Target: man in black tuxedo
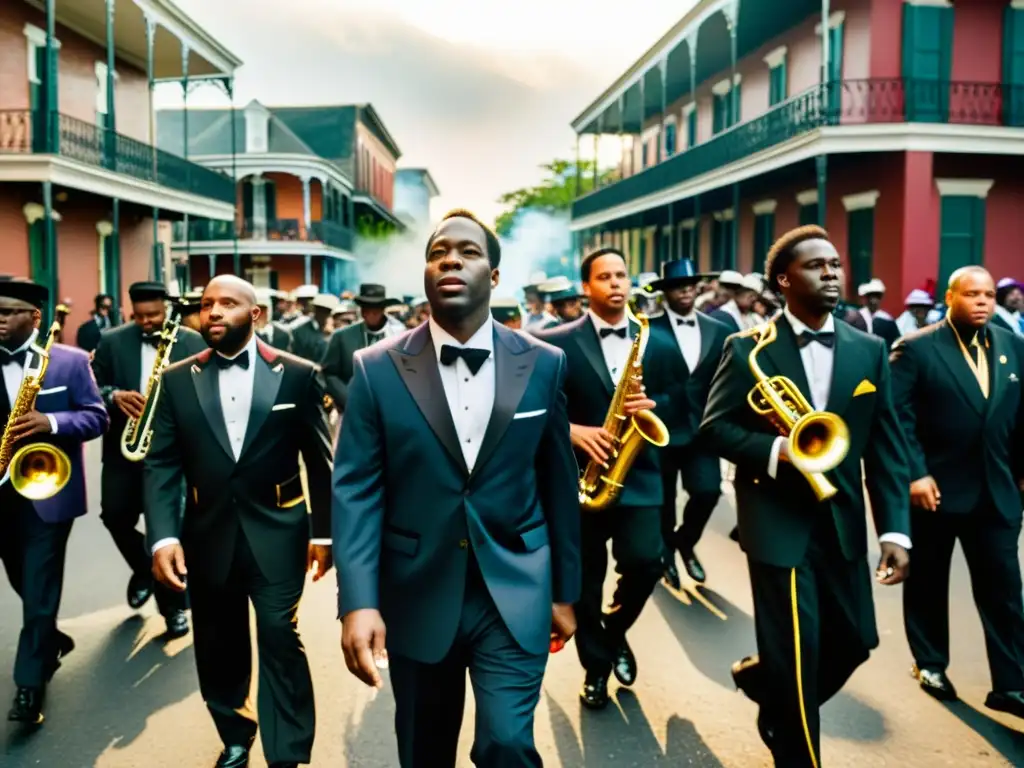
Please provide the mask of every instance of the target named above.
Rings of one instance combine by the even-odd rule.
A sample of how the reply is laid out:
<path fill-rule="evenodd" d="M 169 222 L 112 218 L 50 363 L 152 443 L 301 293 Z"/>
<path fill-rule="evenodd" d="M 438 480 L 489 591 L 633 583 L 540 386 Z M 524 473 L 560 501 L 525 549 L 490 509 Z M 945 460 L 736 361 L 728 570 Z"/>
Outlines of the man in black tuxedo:
<path fill-rule="evenodd" d="M 87 352 L 93 352 L 99 344 L 102 332 L 118 325 L 113 316 L 113 300 L 111 296 L 106 294 L 99 294 L 94 299 L 94 308 L 89 320 L 79 326 L 76 338 L 76 345 Z"/>
<path fill-rule="evenodd" d="M 866 513 L 862 485 L 866 483 L 882 553 L 878 576 L 882 584 L 896 584 L 906 577 L 909 560 L 908 469 L 905 444 L 892 402 L 888 358 L 883 342 L 834 319 L 832 311 L 839 300 L 842 275 L 840 258 L 823 228 L 808 226 L 789 231 L 774 244 L 765 259 L 768 285 L 784 294 L 787 309 L 773 321 L 778 337 L 762 349 L 755 360 L 768 376 L 786 376 L 815 410 L 826 410 L 841 417 L 849 429 L 849 449 L 839 465 L 824 475 L 836 494 L 821 502 L 793 463 L 801 457 L 767 420 L 752 410 L 746 399 L 755 382 L 749 361 L 759 330 L 731 336 L 713 381 L 701 431 L 722 456 L 736 465 L 735 488 L 740 542 L 747 555 L 753 594 L 758 655 L 733 665 L 735 684 L 760 705 L 759 730 L 779 766 L 820 766 L 819 706 L 837 693 L 878 642 L 867 553 Z"/>
<path fill-rule="evenodd" d="M 129 418 L 139 420 L 146 405 L 146 392 L 156 361 L 161 332 L 167 317 L 167 290 L 161 283 L 140 282 L 129 286 L 129 296 L 132 302 L 133 322 L 103 332 L 93 358 L 92 368 L 109 414 L 111 427 L 103 437 L 101 488 L 101 518 L 119 551 L 132 572 L 127 588 L 127 603 L 134 609 L 140 609 L 155 591 L 157 605 L 167 624 L 167 635 L 173 639 L 188 633 L 185 595 L 155 584 L 151 570 L 151 556 L 143 535 L 137 528 L 144 499 L 142 462 L 125 459 L 121 451 L 122 436 Z M 203 351 L 206 347 L 201 335 L 185 327 L 180 327 L 171 354 L 171 361 L 176 362 Z"/>
<path fill-rule="evenodd" d="M 425 290 L 431 306 L 431 320 L 411 331 L 357 352 L 338 446 L 334 478 L 333 534 L 338 546 L 339 611 L 345 660 L 350 671 L 369 685 L 382 685 L 375 663 L 387 649 L 395 698 L 399 761 L 403 768 L 453 768 L 463 713 L 467 666 L 476 702 L 476 726 L 471 758 L 476 765 L 498 768 L 542 765 L 533 737 L 534 714 L 551 643 L 565 643 L 575 630 L 572 604 L 580 592 L 579 524 L 577 506 L 577 476 L 561 384 L 566 372 L 565 355 L 547 345 L 494 323 L 489 313 L 490 290 L 497 285 L 500 248 L 498 238 L 468 210 L 448 213 L 426 247 Z"/>
<path fill-rule="evenodd" d="M 669 445 L 660 453 L 663 480 L 662 533 L 666 549 L 665 579 L 674 589 L 680 589 L 679 575 L 675 565 L 674 553 L 678 551 L 688 575 L 699 584 L 705 582 L 705 571 L 694 550 L 700 539 L 721 494 L 721 473 L 719 457 L 698 433 L 711 382 L 730 330 L 726 325 L 695 309 L 697 286 L 701 279 L 689 258 L 662 264 L 661 278 L 650 285 L 649 290 L 664 292 L 665 312 L 651 321 L 652 327 L 663 331 L 673 342 L 678 365 L 682 364 L 688 372 L 686 391 L 688 403 L 687 409 L 679 409 L 669 426 L 671 434 Z M 688 498 L 681 525 L 677 527 L 676 491 L 680 475 Z"/>
<path fill-rule="evenodd" d="M 950 564 L 954 543 L 959 538 L 970 570 L 974 594 L 984 630 L 993 687 L 985 706 L 1024 717 L 1024 609 L 1018 547 L 1022 521 L 1020 484 L 1024 476 L 1024 401 L 1020 392 L 1024 371 L 1024 340 L 990 322 L 997 293 L 990 274 L 981 267 L 967 267 L 952 273 L 946 295 L 947 318 L 901 339 L 892 351 L 894 398 L 909 445 L 911 475 L 912 525 L 915 547 L 914 572 L 904 589 L 905 628 L 915 663 L 913 671 L 925 691 L 940 699 L 956 699 L 955 688 L 944 672 L 949 663 L 948 608 Z"/>
<path fill-rule="evenodd" d="M 255 323 L 257 336 L 263 341 L 275 349 L 283 351 L 290 351 L 292 343 L 292 337 L 290 332 L 272 319 L 271 311 L 274 303 L 272 289 L 256 289 L 257 305 L 260 309 L 260 314 Z"/>
<path fill-rule="evenodd" d="M 633 464 L 617 502 L 602 511 L 580 511 L 582 531 L 583 591 L 576 610 L 579 627 L 575 643 L 586 674 L 579 698 L 587 708 L 600 709 L 608 704 L 607 680 L 612 671 L 623 685 L 632 685 L 637 676 L 637 662 L 625 635 L 638 617 L 662 573 L 663 548 L 660 525 L 663 492 L 658 449 L 644 445 Z M 613 446 L 609 433 L 604 430 L 605 419 L 639 326 L 625 313 L 631 286 L 623 255 L 613 248 L 601 248 L 585 256 L 580 267 L 583 291 L 590 301 L 589 311 L 582 318 L 536 334 L 565 352 L 569 367 L 564 382 L 572 442 L 581 468 L 591 460 L 607 463 Z M 662 421 L 685 417 L 687 369 L 666 336 L 652 330 L 642 362 L 644 391 L 631 390 L 626 402 L 626 414 L 653 408 Z M 602 610 L 603 586 L 607 570 L 607 542 L 611 539 L 619 578 L 610 612 Z"/>
<path fill-rule="evenodd" d="M 307 570 L 317 563 L 316 581 L 330 566 L 330 477 L 332 450 L 317 367 L 257 340 L 253 325 L 259 311 L 252 285 L 232 275 L 217 276 L 205 287 L 201 312 L 203 335 L 210 348 L 165 370 L 151 448 L 145 461 L 145 514 L 156 579 L 172 589 L 184 591 L 187 573 L 200 689 L 225 747 L 216 765 L 220 768 L 246 767 L 258 724 L 248 703 L 251 673 L 249 600 L 256 613 L 259 678 L 257 707 L 265 755 L 271 766 L 293 766 L 310 761 L 315 721 L 312 684 L 307 660 L 295 624 Z M 305 497 L 299 471 L 300 453 L 305 465 L 309 497 Z M 186 486 L 183 517 L 180 488 Z"/>

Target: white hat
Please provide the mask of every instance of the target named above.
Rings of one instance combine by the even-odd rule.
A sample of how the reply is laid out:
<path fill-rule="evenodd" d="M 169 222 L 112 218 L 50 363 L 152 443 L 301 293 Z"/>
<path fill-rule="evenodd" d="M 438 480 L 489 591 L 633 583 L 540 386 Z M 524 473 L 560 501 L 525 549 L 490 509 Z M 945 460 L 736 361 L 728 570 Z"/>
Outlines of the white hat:
<path fill-rule="evenodd" d="M 556 293 L 565 290 L 572 290 L 573 286 L 570 280 L 564 276 L 557 276 L 540 283 L 536 286 L 539 293 L 546 294 Z"/>
<path fill-rule="evenodd" d="M 354 314 L 358 312 L 358 307 L 353 300 L 340 300 L 336 307 L 332 310 L 332 314 L 335 315 L 350 313 Z"/>
<path fill-rule="evenodd" d="M 752 273 L 742 277 L 741 282 L 742 287 L 760 295 L 764 289 L 764 282 L 762 276 L 756 273 Z"/>
<path fill-rule="evenodd" d="M 930 307 L 934 306 L 934 302 L 931 296 L 925 291 L 921 289 L 914 289 L 907 295 L 905 302 L 905 306 L 909 307 L 916 306 L 925 306 Z"/>
<path fill-rule="evenodd" d="M 293 300 L 304 299 L 315 299 L 319 293 L 319 289 L 318 286 L 311 284 L 304 284 L 306 285 L 301 285 L 292 291 L 291 297 Z"/>
<path fill-rule="evenodd" d="M 884 284 L 880 279 L 874 278 L 858 287 L 858 295 L 861 297 L 874 294 L 884 294 L 886 289 Z"/>
<path fill-rule="evenodd" d="M 263 307 L 270 307 L 273 305 L 274 293 L 273 289 L 265 288 L 255 288 L 256 304 Z"/>
<path fill-rule="evenodd" d="M 330 310 L 334 310 L 340 302 L 340 298 L 332 294 L 316 294 L 311 303 L 313 307 Z"/>
<path fill-rule="evenodd" d="M 726 285 L 740 287 L 744 284 L 744 279 L 743 275 L 736 271 L 730 270 L 723 270 L 718 277 L 718 281 L 720 285 Z"/>

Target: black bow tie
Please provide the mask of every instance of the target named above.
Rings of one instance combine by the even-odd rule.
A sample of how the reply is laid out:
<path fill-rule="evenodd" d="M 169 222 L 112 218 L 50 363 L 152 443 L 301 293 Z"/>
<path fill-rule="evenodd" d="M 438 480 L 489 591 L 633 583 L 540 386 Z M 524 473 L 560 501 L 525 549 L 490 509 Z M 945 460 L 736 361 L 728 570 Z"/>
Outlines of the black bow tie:
<path fill-rule="evenodd" d="M 617 328 L 609 328 L 608 327 L 600 329 L 599 334 L 600 338 L 603 339 L 611 335 L 615 335 L 625 340 L 627 334 L 627 330 L 625 327 Z"/>
<path fill-rule="evenodd" d="M 690 319 L 676 318 L 676 325 L 684 325 L 690 327 L 696 327 L 696 320 Z"/>
<path fill-rule="evenodd" d="M 16 352 L 10 352 L 6 349 L 0 348 L 0 365 L 6 365 L 10 363 L 15 363 L 23 367 L 26 359 L 27 350 L 23 350 Z"/>
<path fill-rule="evenodd" d="M 147 344 L 155 348 L 158 348 L 161 338 L 159 334 L 153 334 L 149 335 L 142 335 L 142 343 Z"/>
<path fill-rule="evenodd" d="M 244 370 L 247 370 L 249 366 L 249 352 L 247 349 L 231 359 L 219 354 L 215 355 L 216 364 L 220 367 L 221 370 L 226 370 L 233 366 L 237 365 Z"/>
<path fill-rule="evenodd" d="M 834 332 L 816 332 L 805 330 L 798 337 L 798 345 L 801 349 L 805 347 L 809 344 L 816 341 L 826 347 L 830 348 L 834 347 L 835 340 L 835 336 Z"/>
<path fill-rule="evenodd" d="M 471 373 L 475 376 L 490 355 L 490 351 L 485 349 L 458 347 L 446 344 L 441 347 L 440 361 L 443 365 L 448 366 L 453 365 L 460 356 L 465 362 Z"/>

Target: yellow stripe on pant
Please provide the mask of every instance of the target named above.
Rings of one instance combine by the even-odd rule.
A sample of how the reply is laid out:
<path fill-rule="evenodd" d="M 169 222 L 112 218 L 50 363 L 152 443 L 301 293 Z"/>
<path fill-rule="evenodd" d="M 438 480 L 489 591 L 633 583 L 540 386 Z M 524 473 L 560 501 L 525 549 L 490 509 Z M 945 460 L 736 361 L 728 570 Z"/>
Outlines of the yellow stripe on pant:
<path fill-rule="evenodd" d="M 794 567 L 791 571 L 791 600 L 793 623 L 796 681 L 801 720 L 813 768 L 818 768 L 818 762 L 813 741 L 809 727 L 804 697 L 802 673 L 802 659 L 797 584 L 797 571 Z"/>

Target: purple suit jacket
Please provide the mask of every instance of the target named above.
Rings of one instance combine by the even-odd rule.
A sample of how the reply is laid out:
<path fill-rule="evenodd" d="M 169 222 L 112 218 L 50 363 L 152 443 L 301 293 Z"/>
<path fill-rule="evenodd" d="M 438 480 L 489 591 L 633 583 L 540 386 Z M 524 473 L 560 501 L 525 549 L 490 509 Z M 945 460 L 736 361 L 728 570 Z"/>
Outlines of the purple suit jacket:
<path fill-rule="evenodd" d="M 55 343 L 50 350 L 50 362 L 36 401 L 36 411 L 54 416 L 57 426 L 57 434 L 33 435 L 27 442 L 49 442 L 65 452 L 70 459 L 71 476 L 66 486 L 56 495 L 48 499 L 34 502 L 34 508 L 41 519 L 50 523 L 66 521 L 87 514 L 87 502 L 82 443 L 101 436 L 108 428 L 109 419 L 90 366 L 88 354 L 79 349 Z"/>

